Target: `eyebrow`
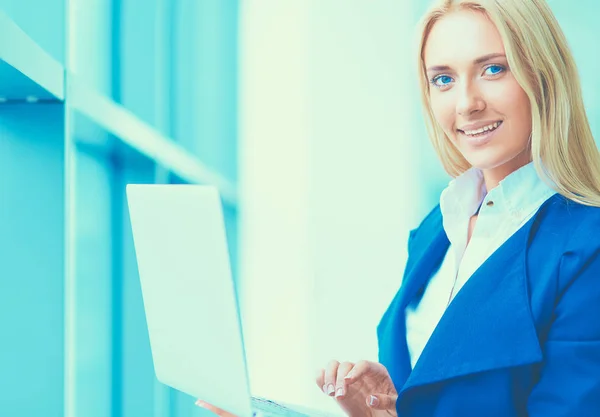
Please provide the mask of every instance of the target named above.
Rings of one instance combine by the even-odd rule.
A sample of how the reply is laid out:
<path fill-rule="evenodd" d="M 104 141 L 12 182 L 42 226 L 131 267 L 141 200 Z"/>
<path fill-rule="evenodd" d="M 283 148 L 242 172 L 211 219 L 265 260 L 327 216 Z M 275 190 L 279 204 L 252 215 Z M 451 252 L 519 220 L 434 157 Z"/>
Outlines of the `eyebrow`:
<path fill-rule="evenodd" d="M 483 63 L 492 59 L 501 57 L 506 58 L 506 55 L 501 53 L 493 53 L 491 54 L 485 55 L 474 60 L 472 64 L 477 65 Z M 440 65 L 442 66 L 433 66 L 428 68 L 426 72 L 437 71 L 446 71 L 451 69 L 450 67 L 445 65 Z"/>

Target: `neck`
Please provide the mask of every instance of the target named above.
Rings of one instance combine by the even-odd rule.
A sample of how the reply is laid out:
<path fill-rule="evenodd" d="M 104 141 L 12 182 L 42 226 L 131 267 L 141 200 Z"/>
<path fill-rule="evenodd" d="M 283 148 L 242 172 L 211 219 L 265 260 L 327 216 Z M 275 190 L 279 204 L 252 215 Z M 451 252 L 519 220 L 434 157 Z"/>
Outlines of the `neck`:
<path fill-rule="evenodd" d="M 487 192 L 498 186 L 499 182 L 501 181 L 513 172 L 526 165 L 531 161 L 529 154 L 524 152 L 511 160 L 497 167 L 482 170 Z"/>

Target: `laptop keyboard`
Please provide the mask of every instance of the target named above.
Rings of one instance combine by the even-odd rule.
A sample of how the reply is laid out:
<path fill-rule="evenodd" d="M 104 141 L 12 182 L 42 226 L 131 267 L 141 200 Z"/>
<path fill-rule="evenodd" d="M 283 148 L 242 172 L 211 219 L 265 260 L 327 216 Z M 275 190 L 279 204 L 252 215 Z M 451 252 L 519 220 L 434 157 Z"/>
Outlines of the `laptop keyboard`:
<path fill-rule="evenodd" d="M 253 397 L 251 402 L 253 410 L 256 410 L 253 415 L 257 417 L 277 416 L 286 417 L 311 417 L 306 414 L 294 411 L 284 406 L 274 402 L 273 401 L 258 397 Z"/>

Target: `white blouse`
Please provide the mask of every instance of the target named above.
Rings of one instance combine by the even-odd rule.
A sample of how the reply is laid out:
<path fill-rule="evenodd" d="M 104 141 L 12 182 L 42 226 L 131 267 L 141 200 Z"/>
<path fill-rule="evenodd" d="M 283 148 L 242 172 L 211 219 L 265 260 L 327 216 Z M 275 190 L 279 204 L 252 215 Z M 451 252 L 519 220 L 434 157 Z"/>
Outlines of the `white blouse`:
<path fill-rule="evenodd" d="M 472 168 L 451 181 L 440 197 L 440 207 L 443 219 L 443 226 L 450 242 L 450 246 L 440 268 L 428 283 L 422 298 L 409 305 L 406 310 L 407 345 L 413 369 L 427 343 L 448 305 L 476 270 L 484 263 L 487 258 L 535 214 L 541 205 L 556 192 L 540 180 L 532 162 L 506 176 L 498 185 L 487 193 L 482 171 L 476 168 Z M 469 222 L 480 206 L 478 217 L 468 246 L 467 239 Z"/>

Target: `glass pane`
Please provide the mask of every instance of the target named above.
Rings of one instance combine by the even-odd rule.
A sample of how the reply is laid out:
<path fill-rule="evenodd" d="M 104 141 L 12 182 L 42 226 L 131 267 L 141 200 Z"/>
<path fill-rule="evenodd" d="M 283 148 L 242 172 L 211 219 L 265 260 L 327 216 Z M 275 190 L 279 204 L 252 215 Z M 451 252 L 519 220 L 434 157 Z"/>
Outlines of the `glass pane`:
<path fill-rule="evenodd" d="M 55 59 L 64 65 L 65 61 L 65 0 L 0 0 L 0 11 L 4 12 L 30 37 Z"/>
<path fill-rule="evenodd" d="M 63 416 L 64 321 L 64 185 L 63 106 L 59 104 L 33 104 L 11 105 L 0 105 L 0 228 L 0 352 L 0 414 L 8 416 Z"/>

